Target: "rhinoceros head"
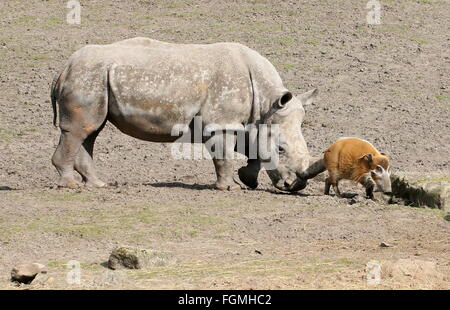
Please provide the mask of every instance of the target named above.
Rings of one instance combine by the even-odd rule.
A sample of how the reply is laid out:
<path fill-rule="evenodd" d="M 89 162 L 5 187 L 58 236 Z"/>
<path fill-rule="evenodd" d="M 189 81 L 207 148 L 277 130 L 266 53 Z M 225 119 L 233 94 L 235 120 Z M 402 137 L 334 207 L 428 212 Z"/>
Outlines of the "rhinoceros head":
<path fill-rule="evenodd" d="M 272 108 L 264 122 L 272 125 L 276 123 L 277 127 L 278 136 L 274 143 L 273 148 L 278 156 L 277 165 L 266 170 L 274 186 L 280 190 L 291 191 L 297 191 L 303 189 L 306 185 L 306 181 L 299 182 L 296 177 L 307 168 L 309 164 L 309 153 L 302 132 L 302 124 L 305 114 L 304 106 L 311 104 L 318 93 L 317 88 L 295 97 L 291 93 L 286 91 L 273 103 Z"/>

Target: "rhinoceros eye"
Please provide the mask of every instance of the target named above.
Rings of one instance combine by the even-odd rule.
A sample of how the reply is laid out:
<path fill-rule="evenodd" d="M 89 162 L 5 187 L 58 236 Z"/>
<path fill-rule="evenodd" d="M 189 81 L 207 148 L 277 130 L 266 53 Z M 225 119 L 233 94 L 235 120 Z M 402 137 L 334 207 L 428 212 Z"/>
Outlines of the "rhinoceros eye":
<path fill-rule="evenodd" d="M 284 154 L 285 153 L 285 149 L 281 146 L 279 146 L 278 149 L 279 154 Z"/>

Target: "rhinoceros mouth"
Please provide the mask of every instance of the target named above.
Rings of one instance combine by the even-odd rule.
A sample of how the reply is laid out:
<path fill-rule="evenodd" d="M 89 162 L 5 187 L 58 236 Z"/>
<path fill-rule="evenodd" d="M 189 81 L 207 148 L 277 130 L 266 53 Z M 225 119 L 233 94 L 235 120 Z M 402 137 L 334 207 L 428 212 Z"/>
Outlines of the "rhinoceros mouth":
<path fill-rule="evenodd" d="M 307 180 L 299 178 L 298 178 L 293 182 L 291 183 L 289 187 L 289 191 L 294 192 L 302 190 L 306 187 L 307 183 Z"/>
<path fill-rule="evenodd" d="M 302 179 L 297 179 L 295 180 L 290 182 L 286 180 L 280 180 L 277 184 L 273 185 L 278 189 L 284 191 L 291 192 L 295 192 L 303 189 L 306 187 L 307 181 Z"/>

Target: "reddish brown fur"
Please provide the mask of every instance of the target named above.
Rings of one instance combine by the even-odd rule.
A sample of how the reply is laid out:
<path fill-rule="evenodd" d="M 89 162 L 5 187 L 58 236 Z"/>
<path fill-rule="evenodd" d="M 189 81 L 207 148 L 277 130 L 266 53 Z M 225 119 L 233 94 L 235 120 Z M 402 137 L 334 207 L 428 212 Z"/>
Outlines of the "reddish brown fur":
<path fill-rule="evenodd" d="M 378 165 L 382 166 L 384 169 L 388 169 L 389 165 L 389 156 L 379 153 L 369 142 L 356 138 L 344 138 L 337 141 L 327 148 L 327 149 L 324 153 L 324 163 L 329 175 L 326 181 L 327 183 L 325 191 L 327 193 L 331 184 L 338 193 L 337 183 L 342 179 L 352 180 L 363 184 L 365 182 L 367 174 Z M 367 154 L 372 154 L 372 158 L 371 162 L 367 157 L 363 156 Z"/>
<path fill-rule="evenodd" d="M 346 179 L 353 180 L 358 182 L 363 175 L 367 173 L 378 165 L 380 165 L 385 169 L 387 169 L 389 165 L 389 157 L 380 153 L 369 143 L 363 140 L 356 138 L 344 138 L 346 139 L 339 140 L 327 148 L 324 154 L 324 160 L 325 166 L 329 173 L 335 175 L 340 179 Z M 372 154 L 372 161 L 370 165 L 367 158 L 361 158 L 366 154 Z"/>

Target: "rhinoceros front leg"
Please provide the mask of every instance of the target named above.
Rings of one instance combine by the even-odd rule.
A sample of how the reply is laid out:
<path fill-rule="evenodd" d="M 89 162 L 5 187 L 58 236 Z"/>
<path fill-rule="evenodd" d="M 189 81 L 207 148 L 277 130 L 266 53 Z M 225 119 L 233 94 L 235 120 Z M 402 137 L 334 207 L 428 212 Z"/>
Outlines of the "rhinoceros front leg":
<path fill-rule="evenodd" d="M 258 178 L 259 172 L 261 169 L 261 164 L 260 160 L 256 159 L 249 159 L 247 162 L 247 166 L 241 167 L 238 171 L 239 179 L 247 186 L 252 189 L 253 189 L 257 188 L 258 184 Z"/>
<path fill-rule="evenodd" d="M 233 176 L 233 168 L 232 161 L 228 159 L 213 159 L 217 176 L 217 180 L 215 184 L 215 188 L 221 190 L 236 190 L 241 189 L 239 185 L 234 181 Z"/>
<path fill-rule="evenodd" d="M 233 168 L 234 147 L 236 142 L 236 136 L 232 133 L 228 133 L 224 134 L 214 135 L 207 143 L 213 146 L 211 150 L 207 147 L 211 152 L 213 159 L 214 164 L 217 177 L 217 180 L 215 184 L 215 188 L 221 190 L 237 190 L 241 188 L 238 184 L 234 181 L 233 176 L 234 169 Z"/>

